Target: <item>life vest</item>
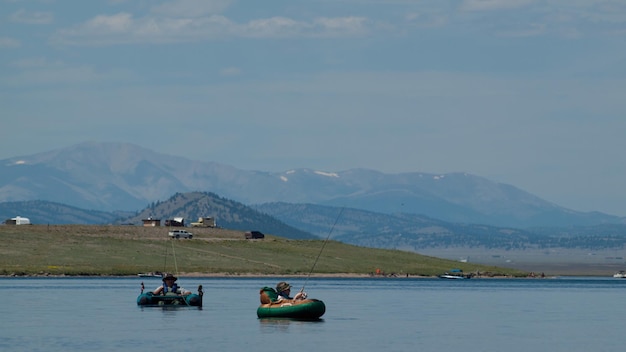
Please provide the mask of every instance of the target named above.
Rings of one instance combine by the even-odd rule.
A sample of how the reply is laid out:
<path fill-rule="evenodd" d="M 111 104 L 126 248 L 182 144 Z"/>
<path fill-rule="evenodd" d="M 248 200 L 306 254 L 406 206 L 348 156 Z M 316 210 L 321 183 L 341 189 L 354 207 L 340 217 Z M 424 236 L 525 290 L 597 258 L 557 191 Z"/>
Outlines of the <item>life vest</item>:
<path fill-rule="evenodd" d="M 262 304 L 265 304 L 277 301 L 278 297 L 278 295 L 274 288 L 268 287 L 263 287 L 260 291 L 260 300 Z"/>
<path fill-rule="evenodd" d="M 179 286 L 175 283 L 174 283 L 170 291 L 170 292 L 177 293 L 178 287 Z M 168 291 L 169 290 L 168 286 L 164 283 L 163 285 L 163 289 L 162 294 L 165 295 Z"/>

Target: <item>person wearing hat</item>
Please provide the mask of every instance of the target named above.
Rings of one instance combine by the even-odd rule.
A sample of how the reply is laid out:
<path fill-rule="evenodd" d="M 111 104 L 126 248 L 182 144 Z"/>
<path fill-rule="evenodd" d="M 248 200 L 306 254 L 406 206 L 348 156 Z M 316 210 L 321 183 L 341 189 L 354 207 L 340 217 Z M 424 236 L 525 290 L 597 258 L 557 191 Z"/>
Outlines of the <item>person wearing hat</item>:
<path fill-rule="evenodd" d="M 177 282 L 177 277 L 170 273 L 168 273 L 162 280 L 164 284 L 160 286 L 153 291 L 153 294 L 157 295 L 161 294 L 162 295 L 172 294 L 181 295 L 186 295 L 191 294 L 191 291 L 186 290 L 183 288 L 178 286 Z"/>
<path fill-rule="evenodd" d="M 279 302 L 285 300 L 289 300 L 294 301 L 301 300 L 305 299 L 307 295 L 306 294 L 305 292 L 301 292 L 297 293 L 294 297 L 290 297 L 290 293 L 291 285 L 286 282 L 283 281 L 278 283 L 276 287 L 276 291 L 278 294 L 277 302 Z"/>

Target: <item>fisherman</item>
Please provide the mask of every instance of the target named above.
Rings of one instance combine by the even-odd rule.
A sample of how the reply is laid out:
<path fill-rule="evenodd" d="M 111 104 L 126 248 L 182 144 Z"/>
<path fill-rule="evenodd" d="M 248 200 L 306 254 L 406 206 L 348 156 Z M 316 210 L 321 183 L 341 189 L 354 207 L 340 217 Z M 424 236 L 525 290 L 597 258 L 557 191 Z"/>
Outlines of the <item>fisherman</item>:
<path fill-rule="evenodd" d="M 276 289 L 277 294 L 278 292 L 278 297 L 276 302 L 280 302 L 284 300 L 286 300 L 297 301 L 306 299 L 307 295 L 305 292 L 298 292 L 294 297 L 290 297 L 290 290 L 292 286 L 290 285 L 286 282 L 282 281 L 277 284 Z"/>
<path fill-rule="evenodd" d="M 153 291 L 153 294 L 157 295 L 161 294 L 162 295 L 170 294 L 183 295 L 188 295 L 193 292 L 186 290 L 183 288 L 178 286 L 177 282 L 177 277 L 170 273 L 168 273 L 162 280 L 164 284 L 160 286 Z"/>

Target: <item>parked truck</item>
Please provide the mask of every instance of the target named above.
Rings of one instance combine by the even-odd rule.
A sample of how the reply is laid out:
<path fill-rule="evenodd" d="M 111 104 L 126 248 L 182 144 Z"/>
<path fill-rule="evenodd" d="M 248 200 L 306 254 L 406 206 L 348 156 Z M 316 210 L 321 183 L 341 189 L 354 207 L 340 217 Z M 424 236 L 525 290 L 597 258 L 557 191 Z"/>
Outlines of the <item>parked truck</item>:
<path fill-rule="evenodd" d="M 216 227 L 216 223 L 215 218 L 211 217 L 200 217 L 197 222 L 192 222 L 191 225 L 193 227 L 209 227 L 214 228 Z"/>

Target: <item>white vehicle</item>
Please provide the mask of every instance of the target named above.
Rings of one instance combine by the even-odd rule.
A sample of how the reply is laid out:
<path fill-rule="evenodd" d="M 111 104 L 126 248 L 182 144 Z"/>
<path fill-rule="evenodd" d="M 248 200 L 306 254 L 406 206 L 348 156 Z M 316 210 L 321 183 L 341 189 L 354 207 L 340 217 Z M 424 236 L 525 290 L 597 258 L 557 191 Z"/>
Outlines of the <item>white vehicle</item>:
<path fill-rule="evenodd" d="M 181 238 L 185 238 L 192 239 L 193 235 L 193 234 L 185 230 L 172 230 L 174 231 L 169 231 L 168 235 L 173 238 L 177 238 L 176 239 L 183 237 Z"/>

